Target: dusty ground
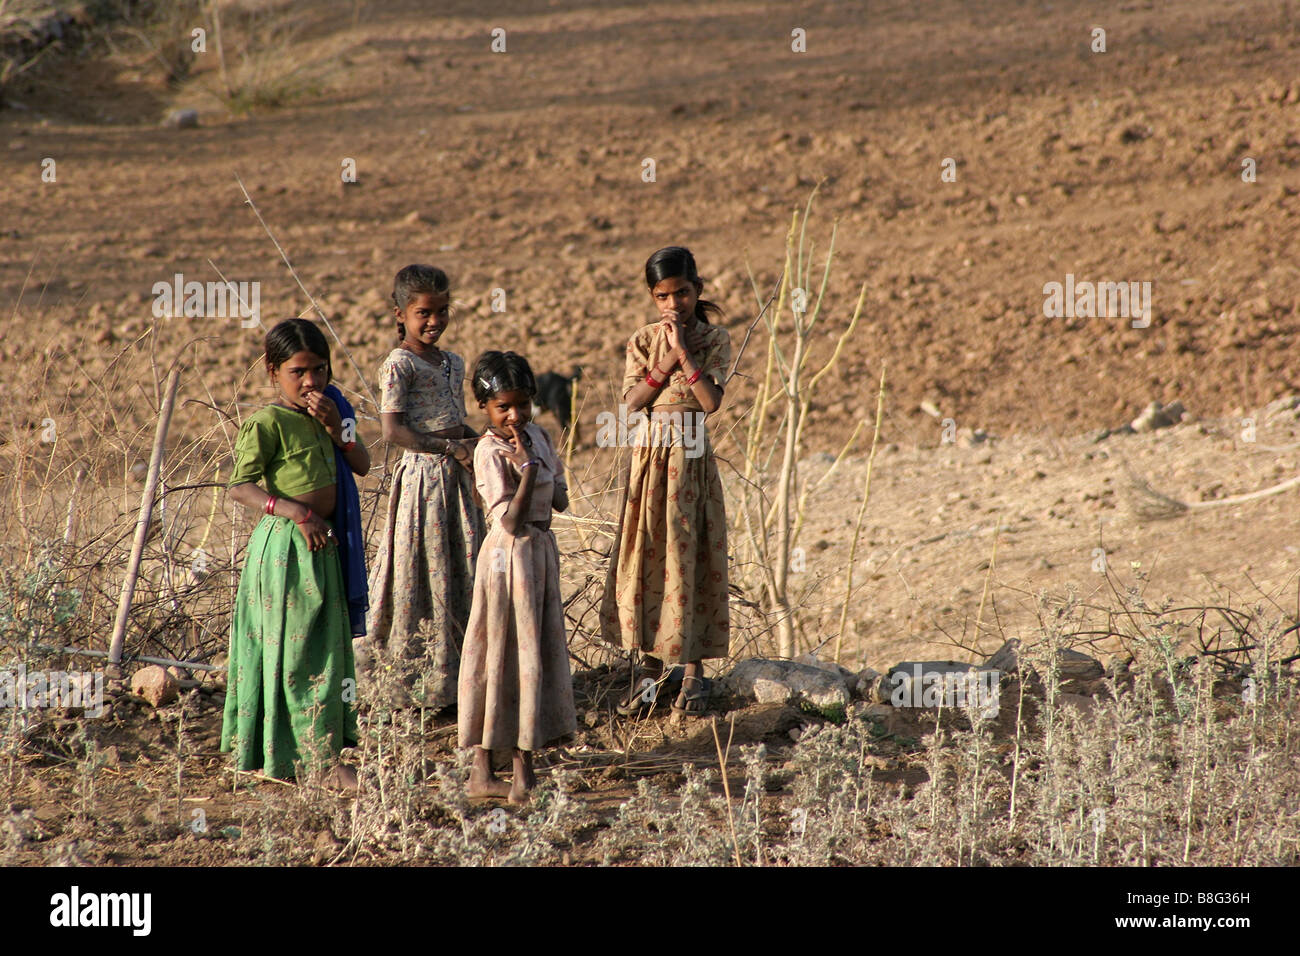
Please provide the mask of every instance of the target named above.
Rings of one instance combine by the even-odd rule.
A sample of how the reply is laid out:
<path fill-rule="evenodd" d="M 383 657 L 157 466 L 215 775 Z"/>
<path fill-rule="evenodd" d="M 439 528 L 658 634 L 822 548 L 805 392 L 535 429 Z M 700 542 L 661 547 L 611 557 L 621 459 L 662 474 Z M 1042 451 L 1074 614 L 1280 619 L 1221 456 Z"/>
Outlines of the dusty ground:
<path fill-rule="evenodd" d="M 1285 2 L 1118 4 L 980 2 L 870 3 L 621 5 L 449 3 L 434 17 L 423 3 L 362 3 L 352 18 L 328 15 L 336 4 L 297 2 L 287 56 L 320 63 L 320 91 L 276 108 L 235 115 L 216 96 L 215 59 L 201 54 L 173 87 L 138 43 L 33 70 L 10 89 L 0 122 L 0 393 L 20 432 L 3 452 L 7 475 L 50 454 L 33 440 L 45 417 L 113 416 L 116 399 L 93 386 L 118 354 L 153 325 L 160 364 L 183 351 L 192 363 L 181 395 L 222 405 L 265 400 L 252 366 L 261 336 L 231 320 L 152 320 L 153 283 L 172 278 L 260 280 L 266 323 L 308 308 L 236 185 L 237 174 L 368 378 L 393 342 L 386 302 L 394 271 L 411 261 L 432 261 L 450 272 L 462 311 L 446 342 L 468 358 L 489 346 L 522 350 L 538 370 L 583 367 L 586 436 L 621 374 L 623 342 L 651 314 L 638 271 L 650 251 L 673 242 L 691 246 L 738 344 L 756 309 L 746 267 L 766 290 L 779 274 L 788 219 L 820 181 L 810 226 L 819 267 L 834 219 L 836 256 L 817 356 L 827 356 L 865 281 L 865 320 L 813 402 L 800 478 L 817 482 L 859 419 L 872 416 L 881 366 L 890 384 L 843 650 L 848 664 L 884 666 L 906 657 L 973 657 L 1036 627 L 1035 595 L 1076 590 L 1087 603 L 1115 603 L 1095 549 L 1103 547 L 1114 582 L 1175 603 L 1260 603 L 1296 615 L 1294 493 L 1156 523 L 1133 516 L 1122 461 L 1172 496 L 1193 502 L 1256 490 L 1292 476 L 1297 458 L 1295 418 L 1263 406 L 1300 388 L 1289 367 L 1300 307 L 1300 20 Z M 803 537 L 807 645 L 836 634 L 867 446 L 863 439 L 830 479 L 811 492 Z M 1070 273 L 1080 280 L 1152 282 L 1150 327 L 1119 318 L 1045 318 L 1043 286 Z M 767 342 L 757 335 L 714 428 L 719 435 L 748 415 Z M 1185 403 L 1189 422 L 1152 435 L 1092 437 L 1135 416 L 1150 399 Z M 122 733 L 124 767 L 169 737 L 141 714 Z M 574 468 L 594 490 L 605 486 L 610 457 L 589 445 L 575 451 Z M 60 803 L 76 784 L 50 770 L 32 805 Z M 202 126 L 181 132 L 157 125 L 171 108 L 198 107 Z M 226 799 L 218 757 L 197 768 L 212 804 Z M 139 419 L 122 459 L 148 458 L 148 432 Z M 360 398 L 367 389 L 339 360 L 341 385 Z M 340 187 L 340 163 L 355 158 L 358 184 Z M 197 433 L 210 425 L 192 408 L 177 427 Z M 507 29 L 507 53 L 490 52 L 490 29 Z M 147 841 L 112 862 L 155 859 Z M 1105 54 L 1088 49 L 1095 26 L 1107 29 Z M 106 497 L 139 495 L 103 475 Z M 792 29 L 806 29 L 807 53 L 791 52 Z M 507 312 L 490 311 L 492 289 L 505 289 Z M 962 436 L 980 427 L 995 437 L 971 447 Z M 56 160 L 57 181 L 41 182 L 42 159 Z M 1242 182 L 1242 159 L 1256 160 L 1257 182 Z M 149 803 L 123 781 L 123 806 Z M 940 181 L 942 161 L 956 159 L 956 182 Z M 655 159 L 656 182 L 642 182 L 643 159 Z"/>

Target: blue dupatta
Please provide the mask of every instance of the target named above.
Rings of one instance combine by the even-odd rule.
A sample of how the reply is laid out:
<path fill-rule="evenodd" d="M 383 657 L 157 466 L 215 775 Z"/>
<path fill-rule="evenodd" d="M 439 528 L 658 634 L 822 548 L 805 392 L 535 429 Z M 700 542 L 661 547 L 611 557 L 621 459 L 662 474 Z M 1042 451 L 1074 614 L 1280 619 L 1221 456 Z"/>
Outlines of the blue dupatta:
<path fill-rule="evenodd" d="M 365 543 L 362 527 L 359 494 L 352 470 L 341 448 L 335 446 L 337 478 L 337 488 L 334 524 L 340 536 L 339 557 L 347 600 L 348 614 L 354 639 L 365 636 L 368 605 L 368 583 L 365 562 Z M 323 392 L 335 403 L 342 419 L 355 418 L 354 408 L 337 387 L 331 384 Z"/>

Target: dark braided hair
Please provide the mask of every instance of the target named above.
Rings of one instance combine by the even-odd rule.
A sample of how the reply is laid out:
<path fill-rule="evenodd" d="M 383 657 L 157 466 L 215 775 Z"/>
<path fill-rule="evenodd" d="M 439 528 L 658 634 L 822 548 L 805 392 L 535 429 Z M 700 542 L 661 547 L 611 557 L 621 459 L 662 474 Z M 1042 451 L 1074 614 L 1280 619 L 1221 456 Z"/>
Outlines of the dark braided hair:
<path fill-rule="evenodd" d="M 660 249 L 650 256 L 645 265 L 645 277 L 648 287 L 652 290 L 661 281 L 671 278 L 681 278 L 698 285 L 702 284 L 693 254 L 685 247 L 671 246 Z M 699 297 L 695 306 L 694 317 L 709 325 L 709 315 L 723 316 L 724 312 L 718 305 Z"/>
<path fill-rule="evenodd" d="M 314 323 L 300 318 L 291 318 L 278 323 L 267 333 L 265 341 L 265 356 L 268 366 L 275 369 L 301 351 L 308 351 L 326 360 L 328 377 L 332 382 L 332 366 L 330 362 L 330 348 L 324 335 Z"/>
<path fill-rule="evenodd" d="M 522 390 L 531 397 L 536 395 L 536 385 L 533 373 L 526 359 L 515 352 L 491 350 L 483 353 L 476 362 L 472 378 L 473 393 L 478 402 L 485 403 L 496 394 L 508 391 Z"/>
<path fill-rule="evenodd" d="M 404 311 L 411 298 L 418 294 L 448 294 L 450 285 L 449 278 L 444 271 L 434 266 L 415 264 L 411 264 L 399 271 L 395 277 L 392 298 L 398 311 Z M 398 320 L 396 325 L 399 344 L 405 337 L 404 323 Z"/>

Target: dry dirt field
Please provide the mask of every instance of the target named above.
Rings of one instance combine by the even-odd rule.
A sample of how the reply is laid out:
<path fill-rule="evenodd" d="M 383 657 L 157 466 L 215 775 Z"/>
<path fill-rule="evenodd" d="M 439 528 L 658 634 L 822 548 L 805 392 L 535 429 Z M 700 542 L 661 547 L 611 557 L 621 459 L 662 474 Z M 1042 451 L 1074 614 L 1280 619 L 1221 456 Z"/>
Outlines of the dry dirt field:
<path fill-rule="evenodd" d="M 221 603 L 252 521 L 202 486 L 224 464 L 235 421 L 269 396 L 257 363 L 262 333 L 231 318 L 155 318 L 153 284 L 184 278 L 259 282 L 264 326 L 311 308 L 240 189 L 239 179 L 342 341 L 333 365 L 383 463 L 369 388 L 395 338 L 388 303 L 393 273 L 410 262 L 434 262 L 450 274 L 459 311 L 443 343 L 469 360 L 489 346 L 522 351 L 537 371 L 581 369 L 582 430 L 571 460 L 585 497 L 568 529 L 575 650 L 594 669 L 583 676 L 590 753 L 649 753 L 642 775 L 715 753 L 711 731 L 661 728 L 630 738 L 600 711 L 613 658 L 590 644 L 590 618 L 579 614 L 599 568 L 597 519 L 614 505 L 615 455 L 593 443 L 597 413 L 613 408 L 628 334 L 652 317 L 640 272 L 647 254 L 668 243 L 691 246 L 737 347 L 782 270 L 791 217 L 812 199 L 806 230 L 818 282 L 834 227 L 834 252 L 810 369 L 829 359 L 865 284 L 862 318 L 810 400 L 796 483 L 808 492 L 793 583 L 801 613 L 800 653 L 842 641 L 844 665 L 882 669 L 904 659 L 982 660 L 1011 636 L 1033 641 L 1046 601 L 1076 596 L 1094 655 L 1107 662 L 1127 651 L 1106 625 L 1136 593 L 1151 606 L 1255 608 L 1289 622 L 1300 616 L 1294 491 L 1155 521 L 1143 515 L 1128 472 L 1193 505 L 1260 490 L 1294 476 L 1300 444 L 1291 356 L 1300 328 L 1300 12 L 1286 0 L 1082 3 L 975 0 L 764 3 L 450 2 L 227 3 L 227 74 L 214 51 L 178 56 L 187 23 L 110 29 L 78 54 L 54 53 L 0 87 L 0 453 L 8 563 L 24 567 L 73 512 L 100 579 L 70 640 L 105 647 L 166 368 L 185 364 L 172 436 L 174 555 L 158 560 L 146 592 L 160 606 L 174 568 L 204 548 L 221 583 L 184 609 L 150 609 L 129 650 L 208 653 L 221 642 Z M 183 862 L 296 859 L 279 844 L 187 839 L 182 827 L 201 806 L 214 833 L 265 813 L 265 798 L 234 789 L 212 742 L 221 718 L 208 694 L 196 695 L 179 759 L 177 717 L 124 704 L 103 732 L 113 762 L 91 785 L 66 725 L 22 768 L 12 805 L 33 809 L 48 837 L 15 849 L 12 861 Z M 770 334 L 758 325 L 713 428 L 730 507 L 738 507 L 739 470 Z M 1150 283 L 1149 317 L 1046 316 L 1044 286 L 1070 281 Z M 838 628 L 883 369 L 887 388 L 844 635 Z M 789 747 L 799 714 L 743 709 L 738 743 Z M 757 588 L 744 590 L 737 657 L 775 653 Z M 1183 423 L 1151 433 L 1098 435 L 1134 419 L 1151 400 L 1185 405 Z M 638 773 L 589 773 L 585 793 L 597 813 L 613 814 Z M 74 838 L 93 811 L 122 830 L 116 843 Z M 450 765 L 447 722 L 428 737 L 430 761 Z M 910 787 L 926 775 L 902 759 L 881 776 Z M 166 114 L 197 109 L 197 129 L 164 127 Z M 382 467 L 362 490 L 382 516 Z M 324 823 L 317 862 L 337 859 Z"/>

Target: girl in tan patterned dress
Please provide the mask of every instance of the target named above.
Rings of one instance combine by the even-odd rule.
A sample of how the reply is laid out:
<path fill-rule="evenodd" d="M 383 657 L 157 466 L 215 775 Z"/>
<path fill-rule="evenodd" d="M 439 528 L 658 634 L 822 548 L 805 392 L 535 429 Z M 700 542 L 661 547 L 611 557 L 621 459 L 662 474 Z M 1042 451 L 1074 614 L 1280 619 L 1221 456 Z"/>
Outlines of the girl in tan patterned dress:
<path fill-rule="evenodd" d="M 532 752 L 577 730 L 559 579 L 559 554 L 554 534 L 549 530 L 552 510 L 565 511 L 569 504 L 563 467 L 545 430 L 530 421 L 536 385 L 527 361 L 513 352 L 488 351 L 477 361 L 472 381 L 475 396 L 491 424 L 475 451 L 476 484 L 489 517 L 489 530 L 479 554 L 472 609 L 461 658 L 458 713 L 460 747 L 475 747 L 469 790 L 471 797 L 508 796 L 511 803 L 523 803 L 534 783 Z M 492 749 L 513 749 L 514 771 L 510 787 L 493 775 L 491 764 Z"/>
<path fill-rule="evenodd" d="M 632 688 L 618 710 L 625 715 L 654 705 L 663 681 L 663 662 L 684 664 L 682 686 L 673 706 L 677 714 L 698 715 L 708 708 L 708 683 L 703 676 L 703 659 L 725 657 L 729 650 L 728 568 L 725 507 L 720 479 L 703 418 L 720 407 L 731 352 L 728 331 L 708 321 L 722 310 L 699 297 L 703 289 L 691 252 L 678 246 L 656 251 L 645 264 L 646 282 L 662 321 L 638 329 L 628 342 L 622 394 L 628 413 L 651 409 L 650 421 L 640 426 L 634 445 L 619 529 L 611 555 L 601 611 L 602 639 L 647 656 L 641 682 L 634 667 Z"/>
<path fill-rule="evenodd" d="M 374 659 L 368 669 L 388 671 L 389 704 L 399 706 L 419 704 L 438 710 L 455 703 L 460 648 L 470 611 L 475 561 L 484 532 L 482 515 L 473 498 L 472 457 L 477 435 L 465 422 L 464 363 L 459 355 L 437 347 L 449 321 L 449 281 L 441 269 L 413 264 L 398 272 L 393 293 L 400 345 L 382 364 L 379 375 L 381 416 L 384 438 L 405 450 L 392 476 L 386 526 L 370 581 L 371 604 L 367 628 Z"/>

